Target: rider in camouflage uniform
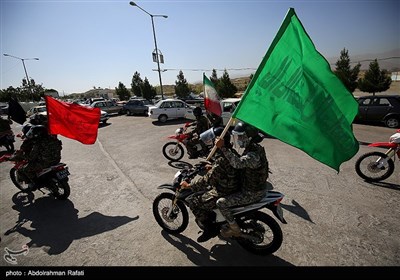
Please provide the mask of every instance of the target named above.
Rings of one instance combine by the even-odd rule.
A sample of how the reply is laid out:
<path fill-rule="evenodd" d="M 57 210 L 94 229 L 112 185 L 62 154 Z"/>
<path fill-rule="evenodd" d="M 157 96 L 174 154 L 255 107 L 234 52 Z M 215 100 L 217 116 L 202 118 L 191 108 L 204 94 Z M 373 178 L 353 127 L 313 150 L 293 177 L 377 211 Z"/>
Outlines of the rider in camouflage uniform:
<path fill-rule="evenodd" d="M 14 122 L 10 119 L 6 119 L 2 117 L 4 116 L 0 116 L 0 137 L 2 137 L 8 134 L 12 134 L 11 124 Z"/>
<path fill-rule="evenodd" d="M 215 127 L 223 126 L 223 119 L 220 115 L 219 117 L 218 115 L 211 112 L 207 112 L 207 117 L 209 120 L 212 126 Z"/>
<path fill-rule="evenodd" d="M 201 196 L 195 196 L 189 200 L 189 204 L 192 211 L 196 218 L 196 221 L 199 227 L 203 229 L 203 234 L 196 240 L 199 242 L 203 242 L 208 240 L 218 234 L 212 222 L 214 219 L 212 210 L 216 207 L 217 198 L 237 192 L 240 186 L 240 179 L 238 170 L 233 167 L 221 152 L 217 150 L 211 160 L 212 164 L 208 172 L 202 177 L 198 176 L 191 181 L 190 185 L 186 182 L 182 182 L 181 185 L 184 189 L 190 187 L 194 192 L 205 191 Z M 215 136 L 220 136 L 223 130 L 222 126 L 217 128 L 211 128 L 210 131 L 213 130 L 214 136 L 210 141 L 214 141 Z M 228 132 L 224 138 L 227 148 L 231 148 L 230 141 L 230 136 Z M 232 149 L 234 154 L 236 151 Z"/>
<path fill-rule="evenodd" d="M 32 182 L 29 187 L 33 189 L 35 184 L 31 184 L 36 180 L 36 173 L 43 169 L 59 163 L 61 159 L 62 142 L 57 138 L 57 135 L 52 135 L 48 134 L 46 127 L 40 125 L 35 126 L 31 126 L 30 130 L 26 134 L 27 139 L 24 141 L 31 141 L 30 145 L 30 149 L 25 150 L 23 157 L 28 161 L 27 165 L 23 169 L 24 173 L 30 180 Z"/>
<path fill-rule="evenodd" d="M 237 141 L 240 147 L 245 149 L 241 157 L 234 153 L 229 149 L 225 147 L 223 139 L 217 139 L 216 144 L 233 167 L 239 169 L 243 169 L 242 184 L 241 191 L 218 199 L 216 203 L 222 214 L 226 219 L 229 225 L 221 230 L 221 235 L 224 237 L 239 236 L 241 232 L 230 209 L 233 206 L 249 204 L 260 200 L 265 194 L 269 185 L 267 184 L 268 172 L 268 162 L 265 150 L 262 146 L 258 144 L 262 139 L 258 133 L 258 130 L 251 126 L 240 121 L 231 132 L 238 137 Z"/>
<path fill-rule="evenodd" d="M 189 157 L 190 159 L 199 157 L 198 152 L 196 146 L 198 144 L 202 145 L 204 149 L 204 143 L 201 142 L 199 138 L 200 134 L 209 129 L 210 127 L 210 123 L 207 117 L 203 115 L 202 109 L 200 107 L 196 107 L 193 111 L 193 115 L 194 115 L 196 119 L 197 120 L 193 122 L 188 126 L 195 126 L 195 128 L 189 133 L 190 137 L 187 146 Z"/>

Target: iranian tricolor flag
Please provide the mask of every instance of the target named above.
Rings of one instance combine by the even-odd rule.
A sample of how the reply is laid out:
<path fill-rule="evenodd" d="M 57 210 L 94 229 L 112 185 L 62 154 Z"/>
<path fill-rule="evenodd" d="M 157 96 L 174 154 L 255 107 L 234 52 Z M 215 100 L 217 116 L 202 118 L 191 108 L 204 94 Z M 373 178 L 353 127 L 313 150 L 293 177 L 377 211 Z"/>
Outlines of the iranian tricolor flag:
<path fill-rule="evenodd" d="M 212 82 L 203 74 L 204 94 L 205 95 L 204 100 L 204 106 L 206 110 L 206 111 L 211 112 L 218 116 L 221 116 L 222 112 L 220 103 L 220 99 L 216 91 Z"/>

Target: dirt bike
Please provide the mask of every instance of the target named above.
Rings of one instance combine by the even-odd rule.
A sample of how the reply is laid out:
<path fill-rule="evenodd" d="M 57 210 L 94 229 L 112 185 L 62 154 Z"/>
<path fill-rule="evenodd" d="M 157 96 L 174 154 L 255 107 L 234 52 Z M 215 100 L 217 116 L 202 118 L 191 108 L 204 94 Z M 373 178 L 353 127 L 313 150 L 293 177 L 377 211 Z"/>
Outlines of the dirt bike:
<path fill-rule="evenodd" d="M 23 167 L 28 163 L 25 159 L 20 159 L 12 154 L 5 154 L 0 158 L 0 162 L 6 161 L 10 161 L 14 162 L 14 167 L 11 168 L 10 173 L 10 177 L 15 186 L 23 192 L 25 193 L 29 193 L 42 188 L 49 190 L 52 195 L 57 199 L 64 200 L 68 198 L 70 194 L 70 187 L 68 181 L 68 177 L 70 174 L 67 165 L 64 163 L 59 163 L 50 167 L 44 169 L 37 173 L 34 182 L 35 186 L 34 190 L 29 187 L 29 183 L 32 183 L 30 179 L 23 173 Z"/>
<path fill-rule="evenodd" d="M 4 146 L 6 148 L 7 152 L 14 152 L 14 147 L 15 137 L 12 131 L 11 130 L 9 131 L 0 137 L 0 146 Z"/>
<path fill-rule="evenodd" d="M 175 134 L 167 137 L 167 138 L 176 140 L 175 141 L 167 142 L 162 148 L 163 155 L 168 159 L 172 161 L 178 161 L 183 158 L 184 154 L 185 154 L 184 147 L 188 148 L 187 147 L 189 141 L 191 141 L 190 136 L 187 132 L 190 127 L 191 123 L 189 122 L 182 127 L 176 129 Z M 203 158 L 207 157 L 210 152 L 211 148 L 206 146 L 200 141 L 194 146 L 196 149 L 199 157 L 203 157 Z"/>
<path fill-rule="evenodd" d="M 282 223 L 286 223 L 280 203 L 284 196 L 283 194 L 275 191 L 268 191 L 265 196 L 259 201 L 249 205 L 232 207 L 236 222 L 240 227 L 242 232 L 239 237 L 233 237 L 241 247 L 250 252 L 259 255 L 268 255 L 277 251 L 281 246 L 283 239 L 282 231 L 278 223 L 269 215 L 259 210 L 266 208 L 270 210 Z M 174 177 L 173 183 L 160 185 L 158 188 L 168 190 L 173 192 L 163 192 L 156 197 L 153 203 L 153 214 L 158 224 L 167 232 L 174 234 L 183 232 L 187 228 L 189 221 L 189 216 L 187 208 L 194 197 L 202 194 L 206 191 L 194 192 L 190 189 L 181 189 L 180 184 L 183 180 L 190 181 L 195 175 L 200 174 L 205 171 L 205 162 L 201 162 L 193 167 L 187 167 L 178 171 Z M 213 224 L 216 228 L 216 232 L 219 232 L 222 227 L 227 224 L 219 209 L 213 209 Z M 218 238 L 225 239 L 219 235 Z"/>
<path fill-rule="evenodd" d="M 376 182 L 384 180 L 388 178 L 393 174 L 394 170 L 394 163 L 396 156 L 400 159 L 400 129 L 389 138 L 389 142 L 380 142 L 372 143 L 367 146 L 372 147 L 379 147 L 389 149 L 384 153 L 375 151 L 364 154 L 356 161 L 355 166 L 356 173 L 362 178 L 368 181 L 372 182 Z"/>

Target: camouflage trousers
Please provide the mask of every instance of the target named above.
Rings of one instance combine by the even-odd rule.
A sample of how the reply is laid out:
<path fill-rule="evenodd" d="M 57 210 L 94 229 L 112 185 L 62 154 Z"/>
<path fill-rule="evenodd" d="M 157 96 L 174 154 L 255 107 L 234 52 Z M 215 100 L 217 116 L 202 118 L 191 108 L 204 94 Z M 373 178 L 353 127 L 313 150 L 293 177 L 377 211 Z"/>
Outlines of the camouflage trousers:
<path fill-rule="evenodd" d="M 189 206 L 193 214 L 196 218 L 196 221 L 200 227 L 202 229 L 202 225 L 206 224 L 210 217 L 214 208 L 216 208 L 216 202 L 218 198 L 218 193 L 213 189 L 210 190 L 203 193 L 204 194 L 194 196 L 190 198 L 188 198 Z"/>
<path fill-rule="evenodd" d="M 234 217 L 230 207 L 235 206 L 251 204 L 252 203 L 260 200 L 264 197 L 267 190 L 263 189 L 258 191 L 245 191 L 239 192 L 226 196 L 219 198 L 216 202 L 216 206 L 220 209 L 221 213 L 229 223 L 234 223 Z"/>

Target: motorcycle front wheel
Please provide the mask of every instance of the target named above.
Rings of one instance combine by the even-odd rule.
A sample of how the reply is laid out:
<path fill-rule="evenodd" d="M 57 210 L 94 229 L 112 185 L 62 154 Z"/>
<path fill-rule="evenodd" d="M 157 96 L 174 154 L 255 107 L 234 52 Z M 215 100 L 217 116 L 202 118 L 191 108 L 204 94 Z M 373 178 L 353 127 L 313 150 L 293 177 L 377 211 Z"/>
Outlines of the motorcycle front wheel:
<path fill-rule="evenodd" d="M 356 173 L 362 178 L 367 181 L 372 182 L 376 182 L 384 180 L 391 176 L 394 171 L 394 161 L 385 154 L 381 152 L 371 152 L 363 155 L 356 161 L 355 166 Z"/>
<path fill-rule="evenodd" d="M 162 151 L 164 156 L 168 159 L 172 161 L 178 161 L 183 158 L 184 154 L 184 150 L 182 146 L 179 143 L 175 142 L 168 142 L 163 146 Z"/>
<path fill-rule="evenodd" d="M 29 184 L 25 182 L 18 173 L 18 172 L 15 168 L 11 168 L 10 172 L 10 176 L 11 180 L 16 187 L 23 192 L 26 193 L 30 192 L 28 185 Z"/>
<path fill-rule="evenodd" d="M 153 214 L 158 224 L 166 231 L 173 234 L 182 232 L 188 227 L 189 217 L 187 209 L 183 202 L 177 201 L 176 205 L 172 205 L 175 197 L 172 193 L 162 193 L 156 197 L 153 203 Z M 171 214 L 167 215 L 170 210 L 172 206 L 173 207 Z"/>
<path fill-rule="evenodd" d="M 237 242 L 246 250 L 254 254 L 261 255 L 269 255 L 275 252 L 279 249 L 281 245 L 283 240 L 283 236 L 282 231 L 278 223 L 270 216 L 262 212 L 257 211 L 248 216 L 243 216 L 240 221 L 240 226 L 243 232 L 247 235 L 251 236 L 251 238 L 243 238 L 241 237 L 237 238 Z"/>

